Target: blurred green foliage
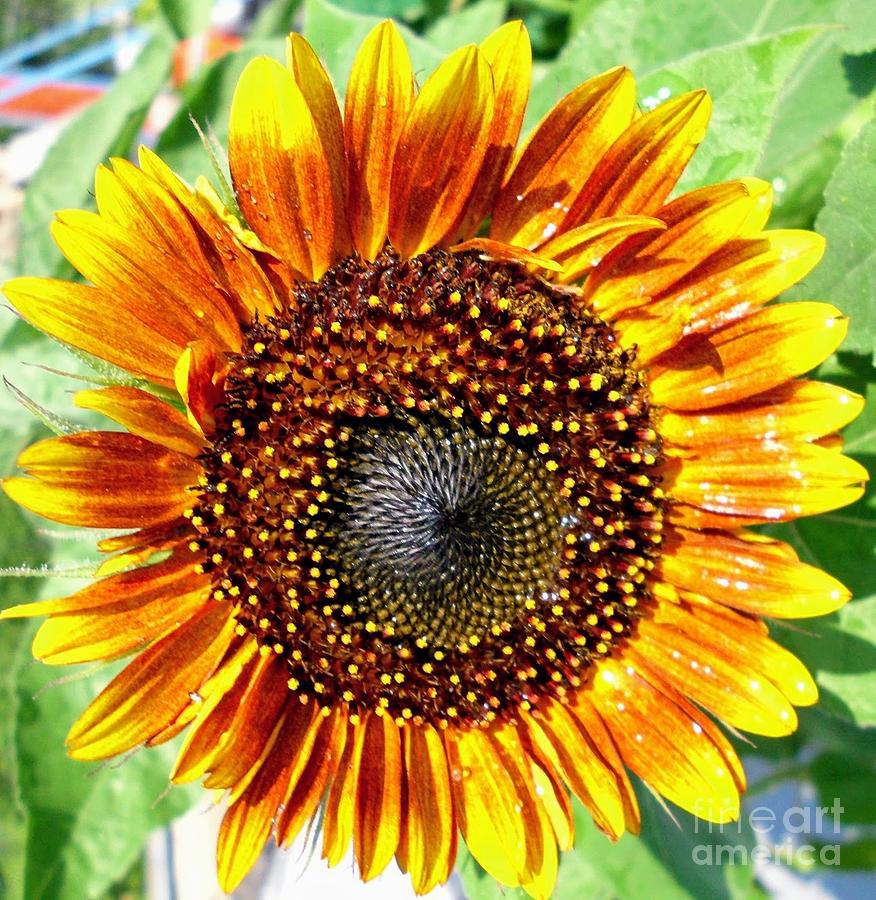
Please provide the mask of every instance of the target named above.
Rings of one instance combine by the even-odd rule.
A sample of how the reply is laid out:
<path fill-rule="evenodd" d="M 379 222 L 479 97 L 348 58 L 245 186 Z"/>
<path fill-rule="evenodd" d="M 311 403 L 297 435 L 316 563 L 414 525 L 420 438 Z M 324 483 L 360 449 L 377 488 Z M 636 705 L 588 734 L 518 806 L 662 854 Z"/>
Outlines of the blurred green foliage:
<path fill-rule="evenodd" d="M 533 39 L 536 69 L 527 128 L 582 79 L 622 62 L 636 72 L 643 101 L 705 85 L 716 99 L 712 127 L 687 174 L 683 187 L 755 173 L 772 181 L 776 196 L 775 227 L 815 227 L 829 239 L 826 260 L 791 296 L 827 299 L 852 316 L 849 339 L 841 353 L 823 366 L 823 375 L 870 397 L 867 412 L 847 430 L 848 450 L 876 473 L 876 381 L 872 361 L 876 342 L 876 119 L 876 23 L 868 0 L 744 0 L 729 5 L 696 0 L 488 0 L 303 0 L 276 0 L 262 8 L 242 49 L 209 64 L 181 89 L 182 106 L 158 140 L 158 151 L 187 179 L 211 172 L 209 159 L 189 119 L 190 115 L 224 141 L 232 89 L 245 62 L 259 52 L 283 58 L 283 35 L 301 27 L 325 61 L 340 94 L 357 44 L 380 16 L 401 21 L 421 81 L 449 49 L 481 38 L 507 17 L 523 17 Z M 113 668 L 58 673 L 29 663 L 28 644 L 34 625 L 10 621 L 0 628 L 0 896 L 33 900 L 84 900 L 138 889 L 138 859 L 149 830 L 183 811 L 200 793 L 175 789 L 164 799 L 172 749 L 137 753 L 121 765 L 92 770 L 63 756 L 63 734 Z M 876 668 L 876 500 L 872 491 L 852 507 L 774 530 L 795 545 L 802 558 L 823 567 L 847 583 L 857 596 L 845 609 L 824 619 L 778 625 L 773 633 L 811 666 L 823 693 L 820 707 L 802 714 L 800 732 L 784 740 L 737 741 L 740 752 L 767 774 L 753 788 L 753 804 L 764 791 L 792 782 L 809 788 L 825 804 L 838 795 L 847 805 L 847 821 L 865 829 L 844 846 L 843 867 L 871 870 L 876 864 L 876 693 L 872 674 Z M 111 154 L 132 155 L 147 109 L 166 85 L 176 38 L 199 32 L 211 11 L 209 1 L 157 0 L 140 13 L 154 33 L 134 67 L 62 134 L 28 188 L 21 220 L 21 245 L 15 268 L 29 274 L 70 275 L 48 236 L 47 225 L 57 207 L 89 207 L 94 167 Z M 702 840 L 691 817 L 679 815 L 677 828 L 645 791 L 645 832 L 611 846 L 579 809 L 577 849 L 563 858 L 557 898 L 762 897 L 752 865 L 696 866 L 691 848 Z M 2 605 L 69 592 L 96 557 L 89 539 L 68 529 L 50 529 L 0 497 L 0 566 L 47 565 L 49 576 L 5 580 Z M 91 377 L 84 362 L 9 315 L 0 320 L 1 372 L 38 404 L 69 416 L 71 382 L 33 364 Z M 45 430 L 3 392 L 0 472 L 11 472 L 16 453 Z M 459 871 L 472 898 L 512 897 L 520 892 L 501 890 L 463 853 Z M 73 3 L 39 4 L 61 18 Z M 755 835 L 743 824 L 737 842 L 753 847 Z"/>

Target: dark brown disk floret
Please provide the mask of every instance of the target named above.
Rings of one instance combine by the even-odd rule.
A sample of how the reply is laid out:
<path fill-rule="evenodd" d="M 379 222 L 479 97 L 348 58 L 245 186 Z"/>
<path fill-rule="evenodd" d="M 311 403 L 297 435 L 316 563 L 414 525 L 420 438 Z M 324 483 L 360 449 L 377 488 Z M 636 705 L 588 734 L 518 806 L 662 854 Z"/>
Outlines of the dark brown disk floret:
<path fill-rule="evenodd" d="M 474 253 L 453 254 L 436 250 L 403 262 L 389 249 L 372 264 L 348 258 L 315 283 L 299 285 L 282 314 L 250 326 L 242 354 L 231 361 L 217 439 L 205 459 L 206 484 L 191 518 L 200 535 L 193 545 L 213 579 L 216 596 L 236 604 L 239 629 L 288 661 L 290 689 L 325 706 L 347 702 L 353 715 L 368 709 L 382 710 L 399 720 L 484 724 L 580 684 L 594 660 L 630 631 L 660 539 L 662 492 L 651 474 L 661 453 L 644 385 L 631 352 L 618 346 L 611 328 L 568 294 L 554 289 L 516 265 L 484 262 Z"/>

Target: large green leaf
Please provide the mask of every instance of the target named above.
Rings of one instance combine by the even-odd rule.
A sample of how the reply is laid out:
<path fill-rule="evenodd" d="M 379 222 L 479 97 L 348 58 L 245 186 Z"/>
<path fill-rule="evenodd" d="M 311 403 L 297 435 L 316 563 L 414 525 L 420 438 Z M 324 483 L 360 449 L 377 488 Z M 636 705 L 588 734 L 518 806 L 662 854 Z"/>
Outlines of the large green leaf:
<path fill-rule="evenodd" d="M 708 134 L 681 179 L 679 191 L 752 173 L 756 168 L 769 138 L 782 88 L 804 52 L 818 34 L 818 29 L 803 27 L 766 38 L 751 40 L 702 51 L 665 65 L 640 80 L 641 97 L 653 101 L 704 85 L 709 90 L 714 104 Z"/>
<path fill-rule="evenodd" d="M 876 68 L 871 57 L 856 59 L 845 54 L 869 51 L 874 45 L 870 0 L 771 0 L 748 0 L 719 6 L 697 0 L 669 0 L 657 4 L 646 0 L 605 0 L 578 4 L 573 21 L 575 32 L 546 80 L 539 86 L 535 105 L 543 110 L 558 92 L 564 92 L 580 81 L 582 76 L 623 63 L 642 75 L 695 52 L 736 42 L 751 42 L 795 26 L 813 25 L 832 26 L 816 39 L 782 88 L 777 109 L 755 173 L 774 180 L 777 190 L 777 224 L 803 226 L 810 224 L 820 205 L 820 194 L 837 157 L 834 136 L 854 129 L 861 107 L 876 85 Z"/>
<path fill-rule="evenodd" d="M 103 96 L 89 107 L 66 128 L 52 146 L 40 168 L 29 184 L 20 221 L 19 271 L 28 275 L 62 275 L 71 271 L 60 255 L 48 231 L 48 225 L 57 209 L 90 207 L 95 168 L 111 155 L 127 155 L 142 125 L 152 101 L 165 84 L 170 73 L 174 40 L 168 29 L 158 29 L 130 70 L 116 80 Z"/>
<path fill-rule="evenodd" d="M 682 188 L 752 174 L 765 152 L 782 88 L 806 49 L 818 34 L 815 28 L 802 27 L 768 37 L 750 38 L 726 45 L 684 54 L 672 61 L 658 62 L 655 54 L 645 54 L 645 48 L 622 49 L 612 54 L 596 43 L 596 37 L 588 31 L 586 44 L 580 37 L 569 45 L 557 65 L 542 80 L 534 93 L 533 110 L 542 109 L 587 75 L 613 64 L 639 65 L 640 101 L 647 107 L 690 89 L 706 87 L 713 96 L 714 108 L 708 133 L 682 180 Z M 574 45 L 576 52 L 575 65 L 568 57 L 568 48 Z M 639 33 L 638 29 L 625 29 L 626 34 Z M 658 38 L 652 34 L 651 41 L 656 43 Z M 588 68 L 581 71 L 582 61 Z"/>
<path fill-rule="evenodd" d="M 872 119 L 845 149 L 825 192 L 825 206 L 817 218 L 816 229 L 828 239 L 828 249 L 824 261 L 793 294 L 831 301 L 850 317 L 849 333 L 843 349 L 872 355 L 876 350 L 876 200 L 876 179 L 873 174 L 876 157 L 876 119 Z"/>

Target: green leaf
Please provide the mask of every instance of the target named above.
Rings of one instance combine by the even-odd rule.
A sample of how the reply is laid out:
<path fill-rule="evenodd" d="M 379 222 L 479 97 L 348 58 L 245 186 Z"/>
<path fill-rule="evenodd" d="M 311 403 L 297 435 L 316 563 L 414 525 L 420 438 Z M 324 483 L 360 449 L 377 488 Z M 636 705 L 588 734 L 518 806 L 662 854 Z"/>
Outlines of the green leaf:
<path fill-rule="evenodd" d="M 302 4 L 302 0 L 274 0 L 262 7 L 249 32 L 250 40 L 276 37 L 283 37 L 292 30 L 296 13 Z"/>
<path fill-rule="evenodd" d="M 872 756 L 868 758 L 852 758 L 848 754 L 832 751 L 820 754 L 810 765 L 809 774 L 818 791 L 820 806 L 829 806 L 838 798 L 842 805 L 842 822 L 845 827 L 853 823 L 864 824 L 876 822 L 876 805 L 872 802 L 876 794 L 876 762 Z"/>
<path fill-rule="evenodd" d="M 448 54 L 461 46 L 471 43 L 479 43 L 504 22 L 507 16 L 508 5 L 507 0 L 480 0 L 440 19 L 426 31 L 425 36 L 429 43 Z"/>
<path fill-rule="evenodd" d="M 89 107 L 66 128 L 52 146 L 43 163 L 27 187 L 20 223 L 21 235 L 18 258 L 18 269 L 22 274 L 56 276 L 67 275 L 72 271 L 62 258 L 49 233 L 48 224 L 57 210 L 67 208 L 85 208 L 90 206 L 95 167 L 109 157 L 128 153 L 154 98 L 165 84 L 170 73 L 174 41 L 168 30 L 160 30 L 150 40 L 131 69 L 117 79 L 101 98 Z"/>
<path fill-rule="evenodd" d="M 849 53 L 865 53 L 876 49 L 876 18 L 872 15 L 873 11 L 871 0 L 841 0 L 838 4 L 838 21 L 846 24 L 846 28 L 841 36 L 842 47 Z"/>
<path fill-rule="evenodd" d="M 764 153 L 781 89 L 803 53 L 818 33 L 818 28 L 803 27 L 766 38 L 746 41 L 696 53 L 664 66 L 640 80 L 640 94 L 646 107 L 649 99 L 665 99 L 667 88 L 671 96 L 703 85 L 709 90 L 714 103 L 712 117 L 706 137 L 681 179 L 679 191 L 753 173 Z"/>
<path fill-rule="evenodd" d="M 873 166 L 876 159 L 876 119 L 872 119 L 845 149 L 825 192 L 825 205 L 816 222 L 816 229 L 827 238 L 828 248 L 824 261 L 791 296 L 810 297 L 830 301 L 850 317 L 849 335 L 843 345 L 844 350 L 872 354 L 876 353 L 876 306 L 873 299 L 876 294 L 876 183 Z"/>
<path fill-rule="evenodd" d="M 172 28 L 176 36 L 180 39 L 188 38 L 202 33 L 209 27 L 214 0 L 158 0 L 158 6 L 163 16 Z"/>
<path fill-rule="evenodd" d="M 41 665 L 23 668 L 19 683 L 18 752 L 21 776 L 21 794 L 28 813 L 28 834 L 25 891 L 28 900 L 76 900 L 97 897 L 131 868 L 151 831 L 186 811 L 202 794 L 200 786 L 175 787 L 165 794 L 175 751 L 173 745 L 141 751 L 118 762 L 96 767 L 68 759 L 64 749 L 64 736 L 75 719 L 107 679 L 105 672 L 58 684 L 59 671 Z"/>

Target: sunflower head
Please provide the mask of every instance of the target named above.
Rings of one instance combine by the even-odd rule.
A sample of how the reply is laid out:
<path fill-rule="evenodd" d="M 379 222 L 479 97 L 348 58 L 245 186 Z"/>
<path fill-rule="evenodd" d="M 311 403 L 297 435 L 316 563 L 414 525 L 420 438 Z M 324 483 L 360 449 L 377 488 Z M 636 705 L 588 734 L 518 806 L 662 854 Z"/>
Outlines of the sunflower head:
<path fill-rule="evenodd" d="M 823 241 L 806 231 L 765 231 L 771 195 L 763 181 L 741 179 L 669 197 L 705 131 L 711 103 L 703 90 L 678 96 L 639 116 L 631 73 L 618 67 L 567 94 L 520 143 L 530 72 L 529 40 L 519 22 L 449 56 L 418 90 L 403 41 L 389 22 L 369 34 L 353 63 L 342 114 L 325 70 L 305 40 L 290 36 L 287 66 L 261 57 L 244 70 L 232 104 L 228 156 L 237 210 L 228 210 L 206 181 L 190 188 L 146 149 L 138 167 L 119 159 L 96 174 L 97 213 L 59 212 L 53 236 L 88 284 L 22 277 L 4 289 L 24 317 L 51 335 L 137 375 L 143 384 L 82 391 L 75 400 L 124 427 L 52 438 L 26 449 L 5 488 L 23 506 L 61 522 L 121 530 L 99 544 L 110 555 L 96 582 L 71 597 L 12 608 L 4 616 L 48 615 L 33 649 L 48 664 L 137 655 L 72 726 L 67 745 L 77 759 L 100 759 L 188 731 L 171 778 L 227 790 L 230 803 L 219 838 L 219 872 L 227 890 L 239 883 L 269 837 L 286 846 L 317 813 L 323 818 L 323 855 L 334 865 L 352 845 L 363 879 L 374 877 L 394 858 L 422 893 L 449 877 L 460 832 L 475 858 L 499 880 L 545 898 L 556 878 L 557 850 L 572 844 L 571 789 L 613 840 L 640 823 L 628 770 L 680 807 L 720 823 L 736 817 L 745 778 L 733 749 L 710 715 L 754 734 L 785 735 L 796 728 L 795 706 L 815 702 L 816 688 L 801 662 L 771 640 L 761 618 L 831 612 L 849 597 L 843 586 L 749 526 L 830 510 L 858 498 L 866 472 L 837 451 L 837 431 L 860 411 L 860 398 L 830 385 L 797 379 L 838 347 L 846 326 L 838 310 L 818 302 L 766 305 L 819 261 Z"/>

